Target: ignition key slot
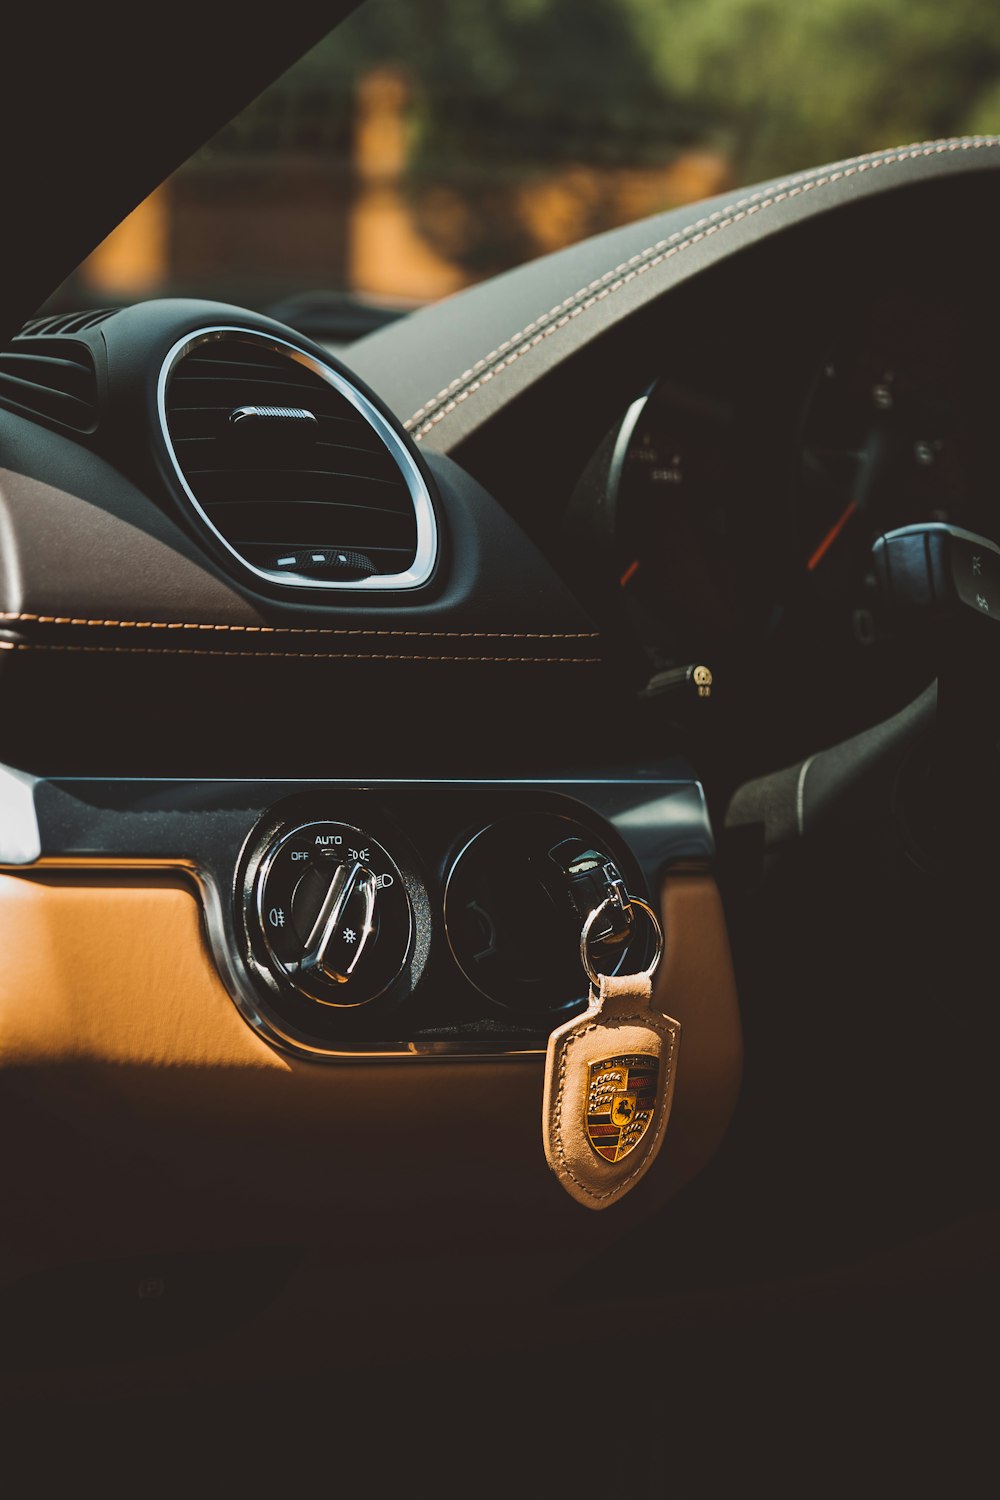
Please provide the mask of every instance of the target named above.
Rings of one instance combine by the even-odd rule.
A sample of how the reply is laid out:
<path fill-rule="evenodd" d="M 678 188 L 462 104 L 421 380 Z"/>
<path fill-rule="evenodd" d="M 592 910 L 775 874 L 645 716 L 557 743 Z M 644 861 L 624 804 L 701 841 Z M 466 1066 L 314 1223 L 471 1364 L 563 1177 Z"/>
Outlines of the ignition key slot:
<path fill-rule="evenodd" d="M 452 954 L 466 978 L 495 1005 L 542 1021 L 582 1005 L 588 986 L 578 957 L 581 922 L 617 888 L 636 888 L 637 872 L 625 871 L 606 841 L 571 817 L 534 813 L 497 822 L 480 830 L 456 856 L 447 879 L 444 902 L 446 931 Z M 626 959 L 641 968 L 647 958 L 648 932 L 637 930 L 626 908 L 619 921 L 605 914 L 592 942 L 593 962 L 606 974 L 617 972 Z"/>

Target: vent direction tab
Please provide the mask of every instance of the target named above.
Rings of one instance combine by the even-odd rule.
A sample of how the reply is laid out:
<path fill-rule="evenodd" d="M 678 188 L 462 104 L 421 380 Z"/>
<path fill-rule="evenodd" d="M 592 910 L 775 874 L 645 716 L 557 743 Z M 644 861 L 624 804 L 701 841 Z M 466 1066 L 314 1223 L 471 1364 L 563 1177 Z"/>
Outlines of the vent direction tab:
<path fill-rule="evenodd" d="M 229 423 L 239 427 L 241 434 L 253 430 L 274 430 L 280 427 L 287 430 L 311 430 L 314 436 L 318 428 L 318 420 L 314 412 L 301 407 L 250 405 L 236 407 L 229 414 Z"/>

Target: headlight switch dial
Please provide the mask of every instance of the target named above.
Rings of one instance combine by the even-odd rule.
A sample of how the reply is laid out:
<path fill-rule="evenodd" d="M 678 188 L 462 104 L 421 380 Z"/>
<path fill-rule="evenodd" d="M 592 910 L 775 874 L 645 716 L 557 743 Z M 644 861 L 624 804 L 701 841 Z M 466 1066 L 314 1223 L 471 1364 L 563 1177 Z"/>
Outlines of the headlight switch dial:
<path fill-rule="evenodd" d="M 394 861 L 380 844 L 358 827 L 337 822 L 314 822 L 295 827 L 277 839 L 261 860 L 254 883 L 253 920 L 263 944 L 267 966 L 301 993 L 323 1005 L 354 1008 L 375 999 L 397 978 L 407 959 L 411 943 L 412 917 L 404 879 Z"/>
<path fill-rule="evenodd" d="M 378 877 L 357 860 L 331 862 L 332 870 L 312 872 L 320 875 L 327 888 L 321 905 L 306 941 L 299 967 L 299 975 L 316 975 L 339 984 L 348 984 L 375 930 L 375 911 Z"/>

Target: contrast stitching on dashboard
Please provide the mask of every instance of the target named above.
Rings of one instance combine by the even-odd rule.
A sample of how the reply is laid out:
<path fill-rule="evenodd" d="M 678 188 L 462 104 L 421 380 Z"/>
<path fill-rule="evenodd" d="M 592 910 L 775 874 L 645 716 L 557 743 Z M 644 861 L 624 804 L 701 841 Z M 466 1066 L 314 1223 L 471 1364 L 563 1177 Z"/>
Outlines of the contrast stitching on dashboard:
<path fill-rule="evenodd" d="M 256 634 L 303 635 L 345 637 L 502 640 L 596 640 L 600 634 L 596 631 L 564 632 L 434 631 L 353 628 L 250 625 L 218 623 L 147 621 L 47 615 L 33 613 L 0 611 L 0 620 L 47 625 L 100 628 L 171 630 Z"/>
<path fill-rule="evenodd" d="M 762 189 L 699 219 L 623 261 L 538 317 L 455 378 L 403 423 L 417 442 L 492 379 L 581 314 L 684 249 L 763 210 L 810 191 L 878 168 L 921 158 L 1000 145 L 999 135 L 926 142 L 886 155 L 873 154 L 846 159 L 816 178 L 810 173 L 798 173 L 768 189 Z"/>
<path fill-rule="evenodd" d="M 0 649 L 19 651 L 87 653 L 92 654 L 141 654 L 210 657 L 226 657 L 354 661 L 437 662 L 461 663 L 600 664 L 602 657 L 558 656 L 536 656 L 440 655 L 436 654 L 414 655 L 403 653 L 354 653 L 287 651 L 232 651 L 193 647 L 189 648 L 122 646 L 104 646 L 15 642 L 0 642 Z"/>
<path fill-rule="evenodd" d="M 620 1194 L 623 1188 L 642 1172 L 652 1150 L 662 1136 L 667 1122 L 661 1106 L 660 1117 L 650 1146 L 634 1170 L 616 1182 L 607 1192 L 596 1191 L 576 1176 L 569 1165 L 561 1134 L 561 1120 L 569 1051 L 570 1047 L 589 1033 L 603 1028 L 603 1022 L 594 1021 L 569 1037 L 562 1048 L 559 1069 L 559 1078 L 552 1133 L 563 1169 L 580 1190 L 595 1199 L 606 1199 Z M 644 1012 L 614 1017 L 618 1023 L 637 1022 L 650 1027 L 666 1037 L 668 1043 L 664 1067 L 664 1093 L 668 1086 L 676 1046 L 677 1030 L 648 1010 Z"/>

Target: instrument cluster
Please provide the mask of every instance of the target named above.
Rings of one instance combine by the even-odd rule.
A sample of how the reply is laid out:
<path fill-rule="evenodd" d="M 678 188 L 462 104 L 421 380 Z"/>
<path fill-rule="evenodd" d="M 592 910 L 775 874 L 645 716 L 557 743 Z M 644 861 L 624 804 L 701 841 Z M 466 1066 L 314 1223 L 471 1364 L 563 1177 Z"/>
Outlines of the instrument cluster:
<path fill-rule="evenodd" d="M 635 399 L 579 489 L 569 518 L 579 556 L 582 535 L 608 616 L 644 655 L 652 680 L 704 662 L 722 683 L 738 676 L 745 694 L 755 675 L 781 675 L 836 708 L 847 729 L 885 715 L 887 682 L 904 702 L 934 674 L 882 605 L 872 565 L 871 545 L 886 530 L 924 520 L 951 522 L 1000 539 L 1000 509 L 996 497 L 994 433 L 1000 378 L 992 353 L 995 315 L 965 294 L 930 294 L 922 284 L 903 281 L 872 296 L 811 340 L 790 341 L 791 377 L 769 389 L 766 367 L 756 383 L 743 364 L 692 385 L 664 374 Z"/>

